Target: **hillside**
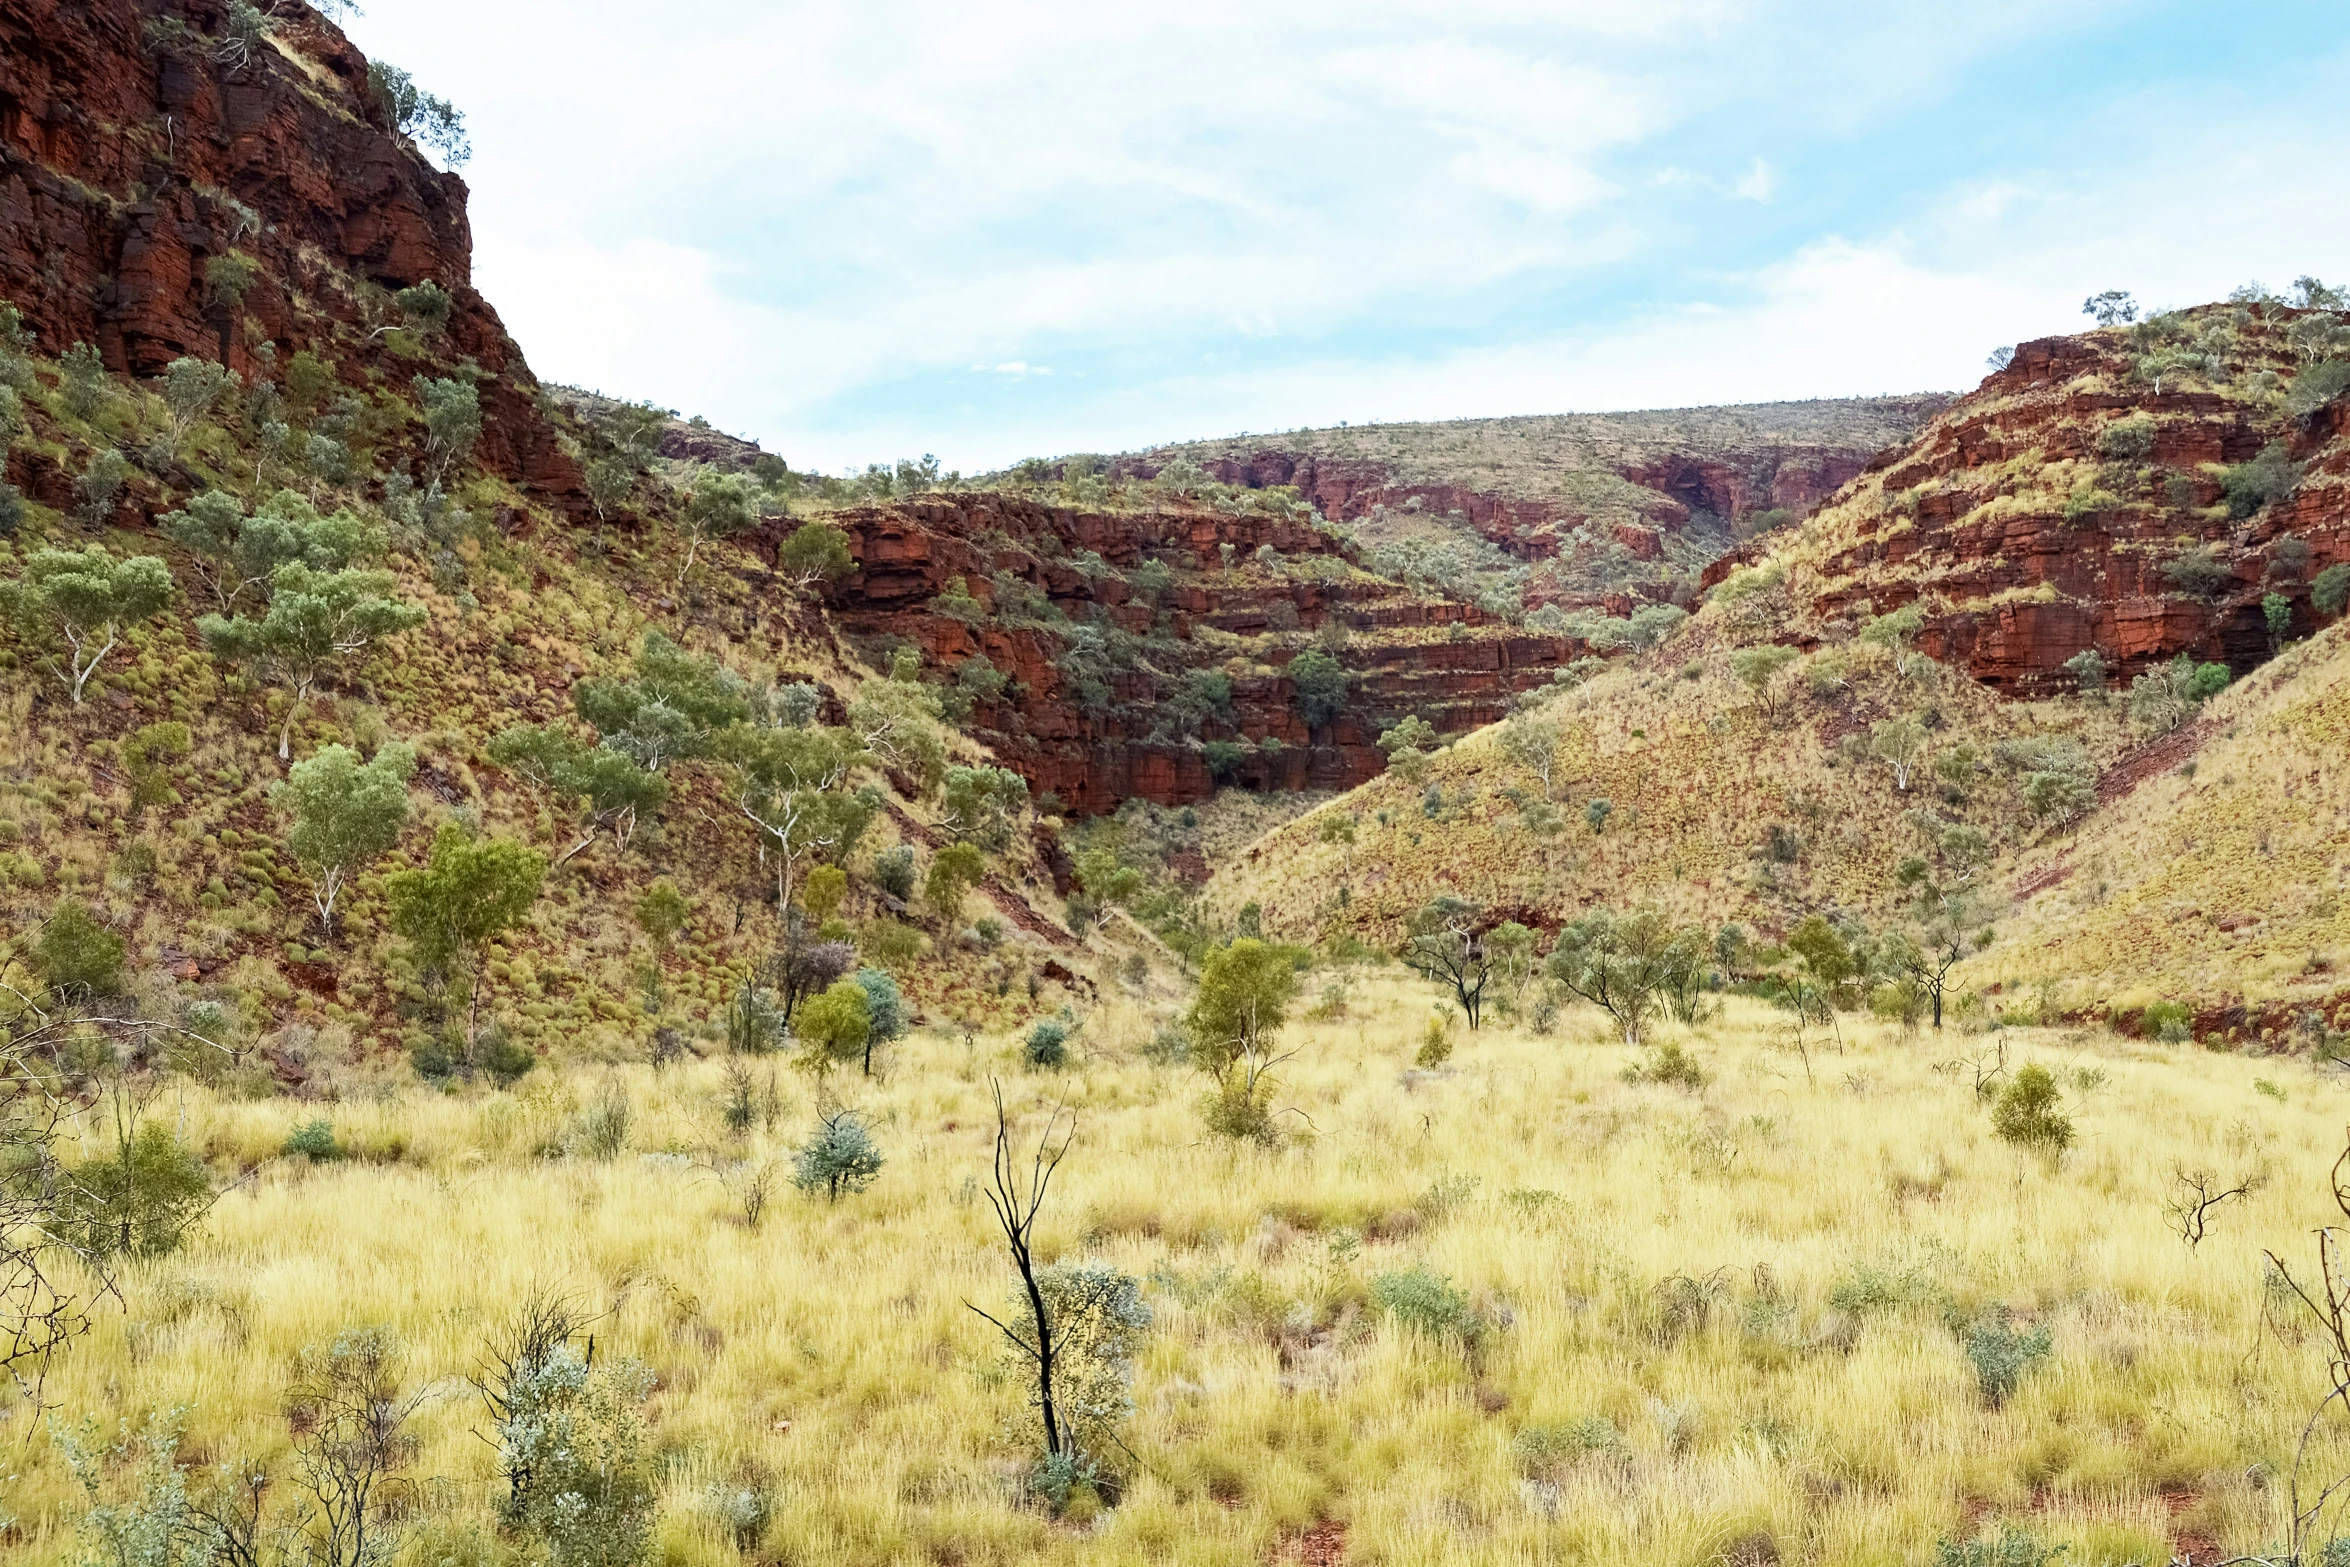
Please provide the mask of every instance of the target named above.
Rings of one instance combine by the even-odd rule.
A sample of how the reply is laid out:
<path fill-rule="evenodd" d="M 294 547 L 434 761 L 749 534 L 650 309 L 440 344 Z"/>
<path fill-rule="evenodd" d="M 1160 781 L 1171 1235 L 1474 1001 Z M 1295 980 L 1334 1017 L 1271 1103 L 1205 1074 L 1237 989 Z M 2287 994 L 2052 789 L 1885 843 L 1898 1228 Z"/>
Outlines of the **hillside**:
<path fill-rule="evenodd" d="M 2020 913 L 2011 934 L 1973 966 L 1971 981 L 2013 990 L 2046 984 L 2064 1008 L 2132 1025 L 2144 1005 L 2163 1000 L 2193 1003 L 2197 1036 L 2280 1048 L 2325 1026 L 2350 1027 L 2343 966 L 2350 958 L 2350 780 L 2341 764 L 2350 730 L 2350 634 L 2338 625 L 2288 652 L 2216 700 L 2193 726 L 2112 785 L 2110 798 L 2078 831 L 2025 853 L 2011 871 Z"/>
<path fill-rule="evenodd" d="M 1398 514 L 1440 522 L 1532 566 L 1537 600 L 1587 608 L 1633 589 L 1659 601 L 1673 597 L 1673 585 L 1743 539 L 1808 512 L 1862 470 L 1879 452 L 1909 440 L 1949 399 L 1928 395 L 1605 413 L 1354 426 L 1175 444 L 1112 460 L 1111 470 L 1150 477 L 1180 458 L 1225 482 L 1252 488 L 1291 486 L 1333 522 L 1360 523 Z"/>
<path fill-rule="evenodd" d="M 2345 330 L 2337 313 L 2250 300 L 2161 315 L 2128 326 L 2021 345 L 2011 364 L 1932 421 L 1909 446 L 1887 454 L 1790 539 L 1755 545 L 1708 570 L 1708 587 L 1764 552 L 1787 568 L 1795 637 L 1813 644 L 1831 622 L 1916 604 L 1925 616 L 1922 647 L 2001 690 L 2069 690 L 2066 661 L 2094 649 L 2111 671 L 2130 678 L 2183 652 L 2245 672 L 2271 655 L 2279 635 L 2306 635 L 2318 625 L 2309 586 L 2327 566 L 2350 559 L 2350 451 L 2336 373 Z M 2283 598 L 2290 619 L 2273 629 L 2262 606 L 2271 593 Z"/>
<path fill-rule="evenodd" d="M 1312 940 L 1343 933 L 1392 946 L 1412 913 L 1440 890 L 1545 931 L 1593 909 L 1649 903 L 1708 926 L 1730 920 L 1771 941 L 1814 912 L 1874 924 L 1901 919 L 1905 859 L 1984 891 L 1998 942 L 1960 972 L 1995 997 L 2127 1022 L 2151 999 L 2192 1002 L 2206 1034 L 2247 1039 L 2335 1005 L 2342 818 L 2327 747 L 2341 693 L 2341 632 L 2326 629 L 2350 550 L 2338 366 L 2322 359 L 2345 334 L 2338 313 L 2250 299 L 2018 349 L 2013 364 L 1876 462 L 1809 519 L 1714 566 L 1706 608 L 1670 641 L 1428 758 L 1421 778 L 1384 777 L 1268 834 L 1210 884 L 1209 904 L 1228 920 L 1253 903 L 1267 927 Z M 2260 672 L 2207 704 L 2181 670 Z M 2103 669 L 2067 662 L 2094 649 Z"/>

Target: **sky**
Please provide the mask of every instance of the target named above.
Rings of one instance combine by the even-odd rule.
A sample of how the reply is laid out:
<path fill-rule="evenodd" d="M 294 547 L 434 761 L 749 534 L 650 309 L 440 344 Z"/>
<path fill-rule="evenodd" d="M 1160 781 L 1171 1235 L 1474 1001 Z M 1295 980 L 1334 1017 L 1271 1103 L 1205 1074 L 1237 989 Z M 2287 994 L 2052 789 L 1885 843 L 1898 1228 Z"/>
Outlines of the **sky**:
<path fill-rule="evenodd" d="M 468 115 L 476 278 L 541 376 L 681 410 L 828 473 L 925 453 L 974 474 L 1032 457 L 1340 424 L 1969 388 L 1994 347 L 2081 328 L 2084 296 L 2117 287 L 2160 306 L 2209 301 L 2246 282 L 2350 274 L 2350 6 L 2285 0 L 986 0 L 367 0 L 350 34 Z"/>

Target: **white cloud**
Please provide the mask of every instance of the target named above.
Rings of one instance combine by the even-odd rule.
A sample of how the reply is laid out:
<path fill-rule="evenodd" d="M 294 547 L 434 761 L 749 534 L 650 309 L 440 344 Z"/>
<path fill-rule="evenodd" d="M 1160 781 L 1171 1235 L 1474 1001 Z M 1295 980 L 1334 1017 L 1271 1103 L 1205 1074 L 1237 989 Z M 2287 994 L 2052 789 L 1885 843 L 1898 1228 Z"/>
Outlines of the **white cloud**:
<path fill-rule="evenodd" d="M 2341 239 L 2340 137 L 2291 102 L 2217 116 L 2165 86 L 2030 167 L 1985 167 L 1924 200 L 1880 172 L 1841 209 L 1821 208 L 1820 147 L 1877 118 L 1934 136 L 1935 97 L 1980 59 L 2141 0 L 1977 0 L 1961 14 L 1914 0 L 1006 0 L 695 0 L 406 0 L 376 9 L 354 31 L 473 115 L 477 277 L 541 372 L 694 410 L 827 468 L 928 448 L 969 469 L 1037 450 L 1101 448 L 1239 426 L 1944 385 L 1973 373 L 1990 344 L 2069 325 L 2062 310 L 2108 282 L 2184 300 L 2256 270 L 2287 278 Z M 2214 222 L 2211 191 L 2260 222 Z"/>

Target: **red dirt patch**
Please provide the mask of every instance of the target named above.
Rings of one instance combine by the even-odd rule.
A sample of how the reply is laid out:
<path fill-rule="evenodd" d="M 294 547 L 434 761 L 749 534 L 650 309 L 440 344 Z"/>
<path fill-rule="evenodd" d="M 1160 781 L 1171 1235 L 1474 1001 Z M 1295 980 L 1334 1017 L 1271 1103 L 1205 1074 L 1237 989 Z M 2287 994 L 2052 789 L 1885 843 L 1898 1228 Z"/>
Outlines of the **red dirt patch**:
<path fill-rule="evenodd" d="M 1283 1540 L 1268 1561 L 1281 1564 L 1295 1564 L 1299 1567 L 1341 1567 L 1346 1560 L 1346 1530 L 1344 1524 L 1334 1520 L 1326 1520 Z"/>

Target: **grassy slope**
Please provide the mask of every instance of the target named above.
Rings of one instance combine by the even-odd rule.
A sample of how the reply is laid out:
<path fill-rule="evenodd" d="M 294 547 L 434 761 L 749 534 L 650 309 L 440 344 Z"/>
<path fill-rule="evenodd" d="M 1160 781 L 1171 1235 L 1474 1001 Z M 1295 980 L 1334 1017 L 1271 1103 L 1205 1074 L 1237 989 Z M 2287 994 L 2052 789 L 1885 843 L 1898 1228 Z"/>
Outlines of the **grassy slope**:
<path fill-rule="evenodd" d="M 128 939 L 137 987 L 153 1009 L 167 1014 L 196 999 L 221 999 L 292 1076 L 323 1092 L 354 1074 L 404 1070 L 385 1055 L 407 1035 L 398 944 L 383 928 L 381 876 L 419 857 L 450 810 L 558 853 L 572 840 L 484 756 L 487 739 L 507 723 L 563 719 L 577 678 L 627 673 L 643 631 L 656 627 L 750 676 L 808 677 L 845 697 L 866 677 L 824 625 L 731 545 L 708 546 L 682 597 L 673 596 L 684 545 L 667 529 L 640 526 L 587 536 L 534 512 L 508 487 L 480 479 L 465 494 L 478 518 L 511 507 L 513 533 L 474 529 L 432 568 L 419 542 L 384 561 L 431 617 L 345 689 L 315 698 L 294 733 L 297 759 L 330 742 L 416 741 L 422 757 L 407 838 L 354 888 L 347 925 L 334 951 L 321 950 L 306 880 L 286 852 L 267 790 L 284 775 L 273 751 L 283 695 L 224 670 L 203 651 L 192 622 L 209 608 L 176 548 L 144 530 L 99 533 L 36 505 L 17 538 L 0 542 L 0 576 L 41 543 L 164 555 L 183 583 L 178 601 L 107 660 L 79 709 L 36 663 L 36 649 L 0 627 L 0 914 L 21 943 L 61 893 L 85 898 Z M 542 1049 L 610 1058 L 638 1055 L 657 1026 L 709 1033 L 734 985 L 766 949 L 773 921 L 755 904 L 756 850 L 705 770 L 680 771 L 662 821 L 622 855 L 606 839 L 550 879 L 530 922 L 497 953 L 498 1012 L 520 1037 Z M 1008 1014 L 1063 999 L 1049 982 L 1031 1002 L 1025 974 L 1065 949 L 1050 936 L 1017 936 L 1000 952 L 972 951 L 932 919 L 927 951 L 900 971 L 917 1004 L 951 1016 Z M 192 727 L 196 753 L 177 775 L 182 802 L 139 823 L 129 816 L 115 746 L 140 725 L 168 718 Z M 73 472 L 99 440 L 137 442 L 157 418 L 151 399 L 120 382 L 102 430 L 67 416 L 42 370 L 33 443 Z M 694 913 L 663 978 L 670 1001 L 658 1016 L 639 1005 L 646 944 L 628 916 L 638 896 L 660 874 L 685 890 Z M 266 494 L 239 431 L 216 426 L 199 434 L 196 474 L 247 495 Z M 1023 848 L 1001 867 L 994 891 L 1008 916 L 1052 897 L 1032 854 Z M 862 844 L 858 865 L 901 835 L 897 816 L 885 811 Z M 854 922 L 895 917 L 860 883 L 847 911 Z M 151 877 L 129 868 L 122 852 L 136 840 L 153 846 L 159 867 Z M 893 809 L 919 833 L 929 806 L 892 795 Z M 368 503 L 356 492 L 322 496 L 324 506 Z M 168 972 L 193 959 L 198 976 L 174 980 Z M 977 747 L 955 740 L 961 760 L 984 760 Z"/>
<path fill-rule="evenodd" d="M 1424 790 L 1390 774 L 1269 834 L 1220 871 L 1209 898 L 1226 915 L 1255 900 L 1272 926 L 1305 937 L 1343 928 L 1380 943 L 1395 940 L 1407 914 L 1441 890 L 1555 922 L 1593 906 L 1652 901 L 1687 916 L 1738 920 L 1773 935 L 1817 908 L 1872 909 L 1892 896 L 1896 866 L 1922 842 L 1907 816 L 1919 809 L 1982 829 L 1996 846 L 2014 850 L 2035 835 L 2012 772 L 1989 759 L 1998 741 L 2040 734 L 2072 735 L 2107 759 L 2126 743 L 2117 717 L 2071 704 L 2011 704 L 1930 665 L 1905 680 L 1876 649 L 1831 650 L 1849 685 L 1815 697 L 1793 676 L 1778 721 L 1770 722 L 1728 670 L 1729 650 L 1711 613 L 1659 653 L 1614 668 L 1541 709 L 1561 730 L 1551 788 L 1567 827 L 1547 840 L 1527 831 L 1505 788 L 1539 795 L 1538 777 L 1502 754 L 1497 725 L 1435 756 L 1428 779 L 1446 801 L 1431 819 Z M 1910 792 L 1899 791 L 1887 767 L 1840 754 L 1839 738 L 1901 713 L 1933 713 L 1938 724 Z M 1931 762 L 1964 743 L 1981 757 L 1956 802 L 1943 795 Z M 1795 834 L 1803 846 L 1795 861 L 1768 865 L 1761 849 L 1774 823 Z M 1335 811 L 1355 818 L 1356 843 L 1323 842 L 1323 821 Z M 1595 797 L 1612 805 L 1604 831 L 1593 833 L 1583 813 Z"/>
<path fill-rule="evenodd" d="M 1570 500 L 1603 516 L 1611 500 L 1620 508 L 1654 496 L 1616 477 L 1616 465 L 1653 462 L 1669 455 L 1722 456 L 1772 444 L 1874 449 L 1906 440 L 1947 399 L 1931 396 L 1837 399 L 1599 414 L 1572 414 L 1367 425 L 1259 434 L 1154 447 L 1152 457 L 1245 458 L 1269 448 L 1326 458 L 1366 459 L 1389 464 L 1395 483 L 1446 482 L 1525 498 Z"/>
<path fill-rule="evenodd" d="M 2342 983 L 2338 969 L 2350 956 L 2350 776 L 2340 764 L 2350 737 L 2350 634 L 2339 624 L 2275 661 L 2211 704 L 2188 764 L 2158 772 L 2062 840 L 2043 846 L 2015 867 L 2018 881 L 2046 887 L 2023 905 L 2023 917 L 2009 939 L 1975 965 L 1975 978 L 2023 983 L 2063 982 L 2073 1006 L 2131 1008 L 2152 1000 L 2240 998 L 2284 1011 L 2325 1001 Z"/>
<path fill-rule="evenodd" d="M 1867 1030 L 1844 1056 L 1814 1056 L 1815 1083 L 1746 1011 L 1687 1037 L 1714 1079 L 1702 1095 L 1621 1081 L 1622 1051 L 1602 1044 L 1486 1029 L 1443 1074 L 1407 1074 L 1426 991 L 1377 979 L 1338 1020 L 1295 1026 L 1278 1096 L 1317 1130 L 1277 1153 L 1201 1141 L 1194 1079 L 1136 1059 L 1155 1001 L 1098 1015 L 1065 1075 L 1023 1078 L 1010 1039 L 916 1038 L 881 1081 L 834 1084 L 874 1117 L 889 1163 L 874 1189 L 833 1206 L 785 1190 L 754 1231 L 704 1162 L 772 1159 L 811 1124 L 815 1087 L 785 1072 L 780 1120 L 737 1141 L 722 1128 L 717 1065 L 540 1082 L 515 1097 L 400 1092 L 333 1108 L 344 1163 L 273 1157 L 299 1111 L 187 1090 L 174 1101 L 188 1139 L 225 1167 L 258 1167 L 186 1252 L 132 1271 L 124 1302 L 58 1369 L 49 1390 L 71 1410 L 191 1406 L 190 1452 L 285 1457 L 280 1381 L 290 1352 L 356 1321 L 387 1324 L 408 1343 L 410 1386 L 448 1379 L 418 1417 L 416 1524 L 440 1556 L 471 1561 L 489 1531 L 493 1455 L 467 1388 L 484 1333 L 532 1285 L 556 1285 L 597 1311 L 599 1354 L 642 1357 L 661 1377 L 649 1411 L 662 1464 L 664 1560 L 682 1567 L 738 1561 L 1251 1564 L 1320 1518 L 1341 1522 L 1352 1563 L 1717 1562 L 1734 1542 L 1768 1536 L 1774 1560 L 1892 1566 L 2007 1519 L 2091 1562 L 2160 1560 L 2174 1544 L 2249 1549 L 2279 1533 L 2280 1472 L 2322 1371 L 2314 1340 L 2245 1354 L 2257 1325 L 2262 1244 L 2299 1254 L 2320 1211 L 2342 1090 L 2302 1068 L 2083 1035 L 2011 1034 L 2013 1056 L 2060 1069 L 2081 1144 L 2059 1164 L 1994 1141 L 1966 1079 L 1915 1040 Z M 1097 1256 L 1147 1278 L 1153 1314 L 1125 1436 L 1146 1470 L 1096 1530 L 1056 1525 L 1006 1499 L 1032 1439 L 993 1332 L 963 1302 L 995 1303 L 1009 1277 L 972 1183 L 987 1161 L 989 1075 L 1002 1075 L 1029 1132 L 1065 1096 L 1080 1128 L 1041 1235 L 1048 1256 Z M 1997 1303 L 2053 1330 L 2054 1350 L 2004 1409 L 1986 1409 L 1944 1313 Z M 1417 1264 L 1449 1277 L 1497 1328 L 1474 1357 L 1384 1317 L 1368 1297 L 1376 1278 Z M 74 1560 L 75 1491 L 44 1441 L 18 1456 L 11 1559 L 40 1567 Z M 2165 1230 L 2163 1173 L 2173 1161 L 2274 1173 L 2192 1252 Z M 626 1152 L 610 1161 L 560 1153 L 586 1104 L 619 1088 L 634 1105 Z M 775 1516 L 746 1558 L 736 1556 L 707 1497 L 714 1486 L 765 1489 Z M 1614 1448 L 1535 1461 L 1512 1449 L 1521 1432 L 1597 1418 L 1618 1434 Z M 1666 1317 L 1674 1279 L 1709 1282 L 1703 1323 Z"/>

